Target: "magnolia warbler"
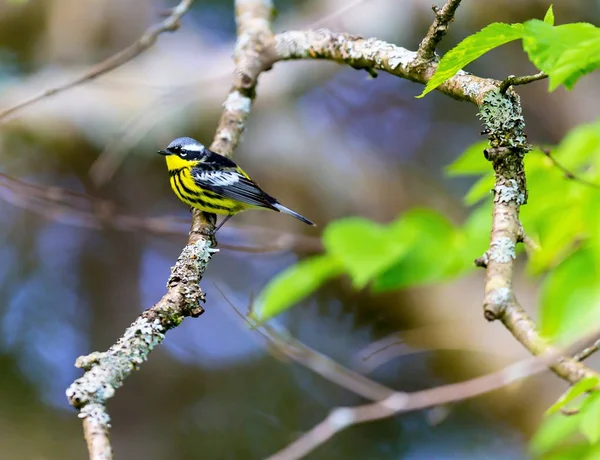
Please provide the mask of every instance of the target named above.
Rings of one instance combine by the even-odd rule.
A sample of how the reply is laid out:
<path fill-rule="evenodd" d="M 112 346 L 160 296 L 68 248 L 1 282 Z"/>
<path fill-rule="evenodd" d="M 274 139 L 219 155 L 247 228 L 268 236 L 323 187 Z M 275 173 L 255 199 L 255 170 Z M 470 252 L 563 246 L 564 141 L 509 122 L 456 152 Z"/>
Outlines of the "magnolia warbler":
<path fill-rule="evenodd" d="M 188 137 L 182 137 L 172 141 L 165 150 L 158 151 L 158 153 L 165 156 L 172 189 L 179 199 L 190 206 L 207 213 L 226 214 L 224 220 L 215 228 L 214 233 L 230 218 L 237 213 L 254 208 L 267 208 L 288 214 L 310 225 L 315 226 L 313 222 L 281 204 L 277 200 L 266 193 L 233 161 L 208 149 L 201 143 Z"/>

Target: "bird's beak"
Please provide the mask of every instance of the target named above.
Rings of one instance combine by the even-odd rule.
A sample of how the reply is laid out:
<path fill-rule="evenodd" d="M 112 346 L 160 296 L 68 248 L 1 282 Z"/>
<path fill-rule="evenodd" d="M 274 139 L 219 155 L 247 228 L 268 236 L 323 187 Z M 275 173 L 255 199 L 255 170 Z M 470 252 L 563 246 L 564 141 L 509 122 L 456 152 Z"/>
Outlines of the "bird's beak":
<path fill-rule="evenodd" d="M 163 155 L 163 156 L 167 156 L 171 154 L 171 153 L 165 150 L 160 150 L 156 153 Z"/>

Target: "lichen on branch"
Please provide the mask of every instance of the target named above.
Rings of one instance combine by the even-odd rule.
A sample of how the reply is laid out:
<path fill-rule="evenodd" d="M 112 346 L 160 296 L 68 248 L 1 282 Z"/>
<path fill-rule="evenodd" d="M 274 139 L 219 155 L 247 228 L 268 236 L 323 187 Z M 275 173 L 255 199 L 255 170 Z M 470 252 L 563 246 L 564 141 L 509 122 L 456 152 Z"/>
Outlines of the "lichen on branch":
<path fill-rule="evenodd" d="M 484 155 L 492 164 L 495 174 L 494 199 L 493 214 L 490 244 L 487 254 L 485 290 L 483 307 L 485 317 L 491 321 L 499 318 L 504 312 L 513 300 L 512 284 L 515 250 L 521 228 L 519 217 L 520 207 L 526 203 L 527 197 L 526 182 L 523 159 L 529 148 L 524 130 L 525 124 L 521 111 L 520 98 L 513 92 L 503 94 L 495 88 L 486 94 L 479 112 L 479 117 L 484 125 L 484 131 L 488 136 L 491 147 L 485 150 Z"/>

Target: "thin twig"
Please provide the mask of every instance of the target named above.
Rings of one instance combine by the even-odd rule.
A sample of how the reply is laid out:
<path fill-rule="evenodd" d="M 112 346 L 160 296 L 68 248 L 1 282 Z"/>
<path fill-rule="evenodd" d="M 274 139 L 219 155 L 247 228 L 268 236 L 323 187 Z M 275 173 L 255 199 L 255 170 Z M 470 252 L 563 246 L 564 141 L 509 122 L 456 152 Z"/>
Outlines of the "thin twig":
<path fill-rule="evenodd" d="M 552 154 L 551 150 L 548 148 L 540 148 L 540 150 L 546 157 L 550 159 L 554 166 L 564 173 L 565 178 L 578 182 L 584 185 L 592 187 L 600 190 L 600 184 L 582 178 L 578 176 L 558 161 Z"/>
<path fill-rule="evenodd" d="M 15 113 L 39 101 L 63 92 L 93 79 L 123 65 L 138 56 L 153 45 L 162 33 L 176 31 L 179 27 L 181 18 L 186 14 L 192 4 L 193 0 L 181 0 L 181 2 L 173 9 L 168 17 L 160 23 L 149 27 L 143 35 L 135 42 L 126 48 L 90 68 L 88 71 L 81 76 L 73 80 L 45 91 L 4 110 L 0 111 L 0 121 Z"/>
<path fill-rule="evenodd" d="M 85 194 L 54 186 L 48 187 L 22 181 L 0 172 L 0 187 L 6 189 L 8 193 L 0 193 L 0 197 L 9 203 L 37 214 L 49 220 L 68 225 L 97 230 L 108 228 L 123 231 L 159 235 L 183 235 L 189 229 L 189 220 L 173 216 L 144 217 L 120 212 L 115 204 L 107 200 L 98 199 Z M 220 249 L 251 253 L 261 253 L 287 251 L 306 253 L 322 253 L 323 247 L 320 238 L 308 235 L 283 232 L 273 228 L 246 225 L 237 227 L 235 225 L 221 230 L 222 235 L 227 235 L 225 240 L 236 241 L 236 244 L 220 243 Z M 243 232 L 245 239 L 255 242 L 254 244 L 239 244 L 240 236 L 228 236 L 233 232 Z"/>
<path fill-rule="evenodd" d="M 301 364 L 326 379 L 367 399 L 378 401 L 386 398 L 393 394 L 393 390 L 345 367 L 294 338 L 281 327 L 276 328 L 265 323 L 259 325 L 252 321 L 250 315 L 244 315 L 228 298 L 220 287 L 214 284 L 225 300 L 232 308 L 253 330 L 257 330 L 269 343 L 276 351 Z"/>
<path fill-rule="evenodd" d="M 537 242 L 527 235 L 521 221 L 519 221 L 519 232 L 517 236 L 517 242 L 523 243 L 526 247 L 533 251 L 539 251 L 541 248 Z"/>
<path fill-rule="evenodd" d="M 213 84 L 218 82 L 230 75 L 230 71 L 224 71 L 193 82 L 195 87 L 201 87 L 205 90 L 201 92 L 191 91 L 189 85 L 171 90 L 149 102 L 126 122 L 120 135 L 110 142 L 99 155 L 90 168 L 89 175 L 96 186 L 102 186 L 112 178 L 132 148 L 157 125 L 164 119 L 178 112 L 182 112 L 194 104 L 202 104 L 202 100 L 210 91 Z M 194 94 L 191 98 L 190 93 Z"/>
<path fill-rule="evenodd" d="M 386 418 L 397 414 L 465 400 L 502 388 L 513 383 L 543 372 L 547 369 L 548 365 L 578 348 L 580 341 L 575 344 L 562 350 L 554 349 L 549 349 L 540 356 L 529 358 L 508 366 L 501 370 L 479 377 L 458 383 L 445 385 L 430 389 L 410 393 L 396 392 L 379 402 L 352 407 L 338 407 L 331 411 L 329 416 L 282 450 L 271 456 L 266 460 L 294 460 L 302 458 L 330 439 L 337 433 L 353 425 Z M 592 337 L 597 337 L 600 331 L 595 331 L 593 335 L 588 336 L 586 340 Z"/>
<path fill-rule="evenodd" d="M 597 341 L 596 341 L 591 345 L 575 355 L 574 355 L 573 359 L 580 362 L 583 361 L 599 350 L 600 350 L 600 340 L 599 340 Z"/>
<path fill-rule="evenodd" d="M 117 207 L 109 201 L 95 198 L 85 194 L 54 186 L 46 187 L 22 181 L 0 172 L 0 186 L 8 191 L 0 196 L 8 202 L 42 216 L 48 219 L 70 225 L 93 229 L 111 228 L 119 230 L 163 235 L 168 234 L 174 234 L 183 235 L 189 225 L 189 221 L 175 217 L 144 217 L 126 214 L 118 211 Z"/>
<path fill-rule="evenodd" d="M 447 0 L 443 7 L 439 8 L 435 6 L 432 8 L 434 12 L 435 18 L 426 35 L 419 45 L 417 52 L 417 58 L 414 64 L 418 66 L 422 63 L 427 63 L 432 61 L 435 57 L 435 52 L 438 45 L 447 32 L 449 25 L 454 19 L 455 13 L 462 0 Z"/>
<path fill-rule="evenodd" d="M 508 76 L 505 80 L 500 83 L 499 89 L 501 94 L 505 94 L 509 87 L 514 86 L 527 84 L 536 81 L 548 78 L 548 75 L 542 71 L 534 75 L 524 76 L 519 77 L 512 75 Z"/>

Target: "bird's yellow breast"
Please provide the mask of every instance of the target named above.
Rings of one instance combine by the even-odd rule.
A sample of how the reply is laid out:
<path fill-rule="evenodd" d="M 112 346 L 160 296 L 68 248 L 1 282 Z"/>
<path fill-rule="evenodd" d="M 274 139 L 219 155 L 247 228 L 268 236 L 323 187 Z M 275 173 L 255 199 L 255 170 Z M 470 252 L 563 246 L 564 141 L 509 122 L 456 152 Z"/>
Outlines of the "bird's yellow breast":
<path fill-rule="evenodd" d="M 172 155 L 167 158 L 167 165 L 169 172 L 171 188 L 178 198 L 185 203 L 190 206 L 205 212 L 220 214 L 235 214 L 247 208 L 243 203 L 226 198 L 212 191 L 204 189 L 198 185 L 192 176 L 191 171 L 196 162 L 191 161 L 187 161 L 177 157 L 171 161 Z"/>

